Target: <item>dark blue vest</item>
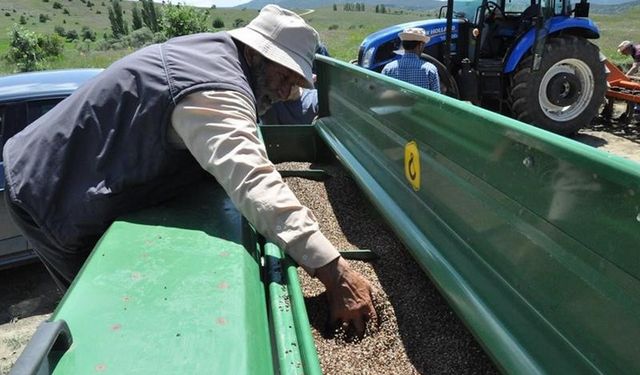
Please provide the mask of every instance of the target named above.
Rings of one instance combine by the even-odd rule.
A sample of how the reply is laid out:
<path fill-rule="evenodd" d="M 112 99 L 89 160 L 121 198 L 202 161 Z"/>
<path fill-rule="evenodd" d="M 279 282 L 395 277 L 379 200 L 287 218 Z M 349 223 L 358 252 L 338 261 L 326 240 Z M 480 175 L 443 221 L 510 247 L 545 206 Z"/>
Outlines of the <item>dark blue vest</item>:
<path fill-rule="evenodd" d="M 85 247 L 94 243 L 116 217 L 128 212 L 157 203 L 178 193 L 182 187 L 202 177 L 203 171 L 189 152 L 172 148 L 166 141 L 172 111 L 183 96 L 198 90 L 235 90 L 255 100 L 250 84 L 248 69 L 241 52 L 227 33 L 219 32 L 174 38 L 164 43 L 148 46 L 118 61 L 76 91 L 46 114 L 7 141 L 3 151 L 8 190 L 12 200 L 31 215 L 38 226 L 60 244 L 70 249 Z"/>

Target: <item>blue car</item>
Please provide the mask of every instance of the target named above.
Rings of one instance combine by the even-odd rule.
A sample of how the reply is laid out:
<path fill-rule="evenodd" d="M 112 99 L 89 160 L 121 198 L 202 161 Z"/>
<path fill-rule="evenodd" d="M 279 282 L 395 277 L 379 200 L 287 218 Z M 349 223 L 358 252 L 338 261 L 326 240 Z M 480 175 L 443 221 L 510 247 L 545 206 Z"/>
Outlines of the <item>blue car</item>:
<path fill-rule="evenodd" d="M 4 147 L 5 141 L 51 109 L 85 82 L 100 73 L 102 69 L 73 69 L 16 74 L 0 77 L 0 144 Z M 4 197 L 0 201 L 0 268 L 4 268 L 35 260 L 37 257 L 12 221 L 6 208 Z M 0 190 L 4 195 L 5 181 L 2 155 L 0 152 L 0 162 L 2 166 L 0 170 Z"/>

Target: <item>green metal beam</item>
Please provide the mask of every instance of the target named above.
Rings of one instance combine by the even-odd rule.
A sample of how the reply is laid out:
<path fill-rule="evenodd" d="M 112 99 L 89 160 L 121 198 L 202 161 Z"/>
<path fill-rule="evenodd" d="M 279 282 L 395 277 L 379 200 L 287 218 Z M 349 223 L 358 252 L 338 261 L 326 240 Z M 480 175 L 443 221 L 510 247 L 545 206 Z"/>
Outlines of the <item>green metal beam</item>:
<path fill-rule="evenodd" d="M 635 251 L 640 240 L 640 169 L 637 164 L 488 111 L 330 58 L 320 58 L 318 70 L 322 116 L 315 124 L 322 138 L 328 143 L 477 338 L 503 371 L 516 374 L 533 373 L 640 373 L 640 347 L 636 340 L 640 335 L 640 260 Z"/>

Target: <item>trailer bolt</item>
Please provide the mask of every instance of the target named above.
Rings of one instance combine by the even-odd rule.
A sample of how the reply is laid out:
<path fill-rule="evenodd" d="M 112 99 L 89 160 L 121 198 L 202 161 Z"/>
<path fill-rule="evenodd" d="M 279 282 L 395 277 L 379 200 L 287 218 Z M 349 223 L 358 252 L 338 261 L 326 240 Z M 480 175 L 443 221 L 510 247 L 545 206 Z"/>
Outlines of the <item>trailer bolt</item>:
<path fill-rule="evenodd" d="M 527 156 L 529 157 L 524 158 L 522 163 L 525 167 L 530 168 L 532 167 L 534 162 L 533 159 L 534 158 Z"/>

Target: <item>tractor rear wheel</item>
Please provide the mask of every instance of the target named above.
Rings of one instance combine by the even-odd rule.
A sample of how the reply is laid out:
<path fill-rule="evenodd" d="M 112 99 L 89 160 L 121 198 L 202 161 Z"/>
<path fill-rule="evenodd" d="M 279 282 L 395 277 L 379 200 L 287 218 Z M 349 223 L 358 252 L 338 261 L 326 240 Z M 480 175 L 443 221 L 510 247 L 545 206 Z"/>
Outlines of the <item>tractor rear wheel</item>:
<path fill-rule="evenodd" d="M 570 35 L 548 38 L 542 57 L 539 70 L 533 71 L 533 55 L 529 55 L 521 61 L 513 77 L 510 95 L 511 109 L 516 119 L 562 135 L 571 135 L 590 122 L 597 115 L 604 98 L 606 87 L 606 78 L 604 65 L 599 56 L 599 49 L 584 38 Z"/>
<path fill-rule="evenodd" d="M 459 92 L 458 86 L 455 80 L 444 65 L 439 61 L 432 56 L 424 53 L 422 53 L 420 57 L 423 60 L 431 63 L 435 65 L 437 69 L 439 77 L 440 88 L 440 92 L 445 95 L 458 99 L 460 97 Z"/>

